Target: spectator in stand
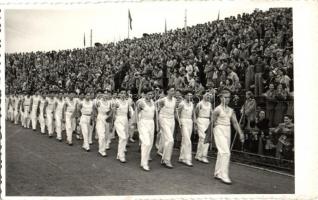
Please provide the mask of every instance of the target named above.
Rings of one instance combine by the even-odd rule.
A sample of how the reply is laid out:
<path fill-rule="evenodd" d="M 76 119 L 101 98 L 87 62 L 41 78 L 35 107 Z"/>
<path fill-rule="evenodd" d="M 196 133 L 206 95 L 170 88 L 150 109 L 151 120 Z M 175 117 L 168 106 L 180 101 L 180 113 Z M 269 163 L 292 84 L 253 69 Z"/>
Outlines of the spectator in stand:
<path fill-rule="evenodd" d="M 283 122 L 283 118 L 286 113 L 287 109 L 287 96 L 288 94 L 286 89 L 284 89 L 282 84 L 278 84 L 275 93 L 275 97 L 276 103 L 275 107 L 274 120 L 274 124 L 272 125 L 277 126 L 282 120 Z"/>
<path fill-rule="evenodd" d="M 266 139 L 268 139 L 269 134 L 269 120 L 264 116 L 266 116 L 265 111 L 261 110 L 259 113 L 258 117 L 256 119 L 256 126 L 258 130 L 258 151 L 257 153 L 261 155 L 263 155 L 265 150 Z"/>
<path fill-rule="evenodd" d="M 275 133 L 279 138 L 276 147 L 276 158 L 285 158 L 292 159 L 294 150 L 294 123 L 293 125 L 291 116 L 287 115 L 285 115 L 284 118 L 283 123 L 280 123 L 276 129 L 274 129 L 273 133 Z"/>
<path fill-rule="evenodd" d="M 241 112 L 244 116 L 245 125 L 245 129 L 251 129 L 251 125 L 252 123 L 255 124 L 256 114 L 256 101 L 255 101 L 253 93 L 251 91 L 247 91 L 246 94 L 246 100 L 244 104 L 241 109 Z"/>
<path fill-rule="evenodd" d="M 269 121 L 269 127 L 273 127 L 274 121 L 274 116 L 276 103 L 275 94 L 275 88 L 273 83 L 272 82 L 269 86 L 269 89 L 262 95 L 265 97 L 266 101 L 266 108 L 267 118 Z"/>
<path fill-rule="evenodd" d="M 257 58 L 257 61 L 255 65 L 255 75 L 254 92 L 256 96 L 260 96 L 263 92 L 263 78 L 262 78 L 265 68 L 265 64 L 263 60 L 259 55 Z"/>

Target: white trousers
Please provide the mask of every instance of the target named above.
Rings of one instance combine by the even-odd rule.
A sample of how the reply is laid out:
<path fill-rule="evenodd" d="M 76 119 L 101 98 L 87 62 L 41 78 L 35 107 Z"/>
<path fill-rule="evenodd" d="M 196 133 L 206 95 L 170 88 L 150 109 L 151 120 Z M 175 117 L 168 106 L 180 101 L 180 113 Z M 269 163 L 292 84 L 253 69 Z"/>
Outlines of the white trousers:
<path fill-rule="evenodd" d="M 14 110 L 14 123 L 17 124 L 18 124 L 19 120 L 19 111 L 18 110 Z"/>
<path fill-rule="evenodd" d="M 197 147 L 196 158 L 206 158 L 208 153 L 209 143 L 205 144 L 204 143 L 204 142 L 206 135 L 205 131 L 208 129 L 210 121 L 208 118 L 199 118 L 197 119 L 197 123 L 199 139 Z"/>
<path fill-rule="evenodd" d="M 138 123 L 138 128 L 139 136 L 141 143 L 141 166 L 148 166 L 148 162 L 150 158 L 150 155 L 153 144 L 154 138 L 154 120 L 152 119 L 140 119 Z"/>
<path fill-rule="evenodd" d="M 180 160 L 189 161 L 191 162 L 192 160 L 192 147 L 191 138 L 193 127 L 193 123 L 192 119 L 180 119 L 182 127 L 181 130 L 182 139 L 181 142 L 180 154 L 179 158 Z"/>
<path fill-rule="evenodd" d="M 106 121 L 107 115 L 100 115 L 100 113 L 97 117 L 95 130 L 98 137 L 99 148 L 99 152 L 102 153 L 106 153 L 107 144 L 109 144 L 110 136 L 109 122 L 108 124 Z"/>
<path fill-rule="evenodd" d="M 214 175 L 217 175 L 223 178 L 229 178 L 229 172 L 230 152 L 231 130 L 231 127 L 229 126 L 217 125 L 214 129 L 214 133 L 215 143 L 218 150 L 217 158 Z"/>
<path fill-rule="evenodd" d="M 162 160 L 170 162 L 173 150 L 174 140 L 173 136 L 175 127 L 175 119 L 173 118 L 167 118 L 160 116 L 159 119 L 159 121 L 161 129 L 161 137 L 160 135 L 161 141 L 162 146 L 163 144 Z"/>
<path fill-rule="evenodd" d="M 44 118 L 42 113 L 40 113 L 38 118 L 39 118 L 40 129 L 41 133 L 45 133 L 45 118 Z"/>
<path fill-rule="evenodd" d="M 54 131 L 53 116 L 53 111 L 47 110 L 46 113 L 46 124 L 48 131 L 48 135 L 51 136 L 52 136 Z"/>
<path fill-rule="evenodd" d="M 11 106 L 7 109 L 9 110 L 6 110 L 7 114 L 6 112 L 6 119 L 11 120 L 9 121 L 14 121 L 15 117 L 14 119 L 14 115 L 13 108 Z"/>
<path fill-rule="evenodd" d="M 124 159 L 125 157 L 125 151 L 127 143 L 128 121 L 128 120 L 127 116 L 116 116 L 116 119 L 114 123 L 114 127 L 118 135 L 119 139 L 118 145 L 118 149 L 117 158 L 120 159 Z"/>
<path fill-rule="evenodd" d="M 32 125 L 32 129 L 35 130 L 37 125 L 37 119 L 38 121 L 37 116 L 37 110 L 33 109 L 32 110 L 30 116 Z"/>
<path fill-rule="evenodd" d="M 24 117 L 23 119 L 23 123 L 22 125 L 27 128 L 30 128 L 30 121 L 31 123 L 30 119 L 29 108 L 30 108 L 29 106 L 25 106 L 24 109 L 24 114 L 23 112 Z"/>
<path fill-rule="evenodd" d="M 65 115 L 65 123 L 66 135 L 66 139 L 68 143 L 72 143 L 72 135 L 73 131 L 75 128 L 75 122 L 73 116 L 72 118 L 72 113 L 68 112 L 66 112 Z"/>
<path fill-rule="evenodd" d="M 90 123 L 91 117 L 92 116 L 82 115 L 80 119 L 80 124 L 81 130 L 83 137 L 83 145 L 82 147 L 87 150 L 91 149 L 90 148 L 89 143 L 89 138 L 91 138 L 90 133 L 91 135 L 90 127 L 91 127 Z"/>
<path fill-rule="evenodd" d="M 57 137 L 55 138 L 59 139 L 62 139 L 62 113 L 55 113 L 55 132 L 57 133 Z"/>

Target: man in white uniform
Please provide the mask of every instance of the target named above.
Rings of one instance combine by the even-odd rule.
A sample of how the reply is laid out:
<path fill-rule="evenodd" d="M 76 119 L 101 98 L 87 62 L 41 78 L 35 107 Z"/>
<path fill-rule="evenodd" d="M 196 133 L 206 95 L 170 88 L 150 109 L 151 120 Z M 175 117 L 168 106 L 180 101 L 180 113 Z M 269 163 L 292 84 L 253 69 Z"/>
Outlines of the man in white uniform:
<path fill-rule="evenodd" d="M 75 125 L 76 125 L 74 120 L 76 112 L 76 102 L 74 99 L 75 94 L 73 93 L 71 93 L 67 99 L 64 104 L 63 112 L 64 122 L 65 120 L 66 136 L 66 143 L 71 146 L 73 145 L 72 140 L 72 135 L 74 128 L 75 130 Z"/>
<path fill-rule="evenodd" d="M 105 120 L 110 116 L 112 107 L 111 108 L 110 93 L 105 93 L 96 104 L 98 115 L 97 114 L 96 127 L 96 133 L 98 137 L 99 149 L 99 153 L 102 157 L 106 157 L 107 155 L 106 150 L 109 144 L 110 136 L 110 130 L 109 123 Z"/>
<path fill-rule="evenodd" d="M 14 122 L 14 95 L 8 95 L 10 96 L 6 96 L 6 119 L 12 121 L 10 122 Z"/>
<path fill-rule="evenodd" d="M 128 115 L 131 109 L 130 108 L 131 106 L 126 98 L 126 92 L 125 90 L 121 90 L 119 95 L 120 99 L 115 103 L 115 118 L 114 127 L 117 133 L 119 138 L 118 147 L 117 159 L 121 162 L 124 163 L 126 162 L 125 154 L 128 137 Z M 130 116 L 132 116 L 131 113 Z"/>
<path fill-rule="evenodd" d="M 38 117 L 37 116 L 38 112 L 39 100 L 39 92 L 37 91 L 34 93 L 36 94 L 31 97 L 31 115 L 30 115 L 32 126 L 33 131 L 35 131 L 36 130 Z"/>
<path fill-rule="evenodd" d="M 185 94 L 185 99 L 180 102 L 177 109 L 177 116 L 181 131 L 182 138 L 180 151 L 179 162 L 183 163 L 188 166 L 192 167 L 192 147 L 191 138 L 193 127 L 193 121 L 195 121 L 194 108 L 194 106 L 192 102 L 193 95 L 191 91 L 187 91 Z"/>
<path fill-rule="evenodd" d="M 54 129 L 54 122 L 53 120 L 54 118 L 55 102 L 53 93 L 49 94 L 48 93 L 44 107 L 44 112 L 46 120 L 46 125 L 48 130 L 48 134 L 49 138 L 51 138 L 53 137 Z"/>
<path fill-rule="evenodd" d="M 214 127 L 213 131 L 214 135 L 215 143 L 218 150 L 217 159 L 215 167 L 214 177 L 220 180 L 226 184 L 232 184 L 231 180 L 229 177 L 230 150 L 231 134 L 231 123 L 239 134 L 241 142 L 244 142 L 244 135 L 240 127 L 232 108 L 228 107 L 230 99 L 230 91 L 226 89 L 221 91 L 220 96 L 221 100 L 221 104 L 215 108 L 213 115 Z"/>
<path fill-rule="evenodd" d="M 88 153 L 90 150 L 90 145 L 91 141 L 89 141 L 92 137 L 91 133 L 90 128 L 92 124 L 92 120 L 94 120 L 93 116 L 94 114 L 94 106 L 92 101 L 91 100 L 92 96 L 91 93 L 87 92 L 87 93 L 84 100 L 79 104 L 79 110 L 81 111 L 80 124 L 81 130 L 83 137 L 83 144 L 82 148 L 86 150 Z"/>
<path fill-rule="evenodd" d="M 14 105 L 13 109 L 14 117 L 14 124 L 18 124 L 20 116 L 19 115 L 19 111 L 21 106 L 22 108 L 21 103 L 22 103 L 18 95 L 15 95 L 14 98 Z"/>
<path fill-rule="evenodd" d="M 209 126 L 212 115 L 212 106 L 210 102 L 211 96 L 210 92 L 205 92 L 205 93 L 202 100 L 197 104 L 196 109 L 196 114 L 197 118 L 196 122 L 198 131 L 199 139 L 197 147 L 197 150 L 196 154 L 195 159 L 203 163 L 209 163 L 207 156 L 209 147 L 209 143 L 205 144 L 204 141 L 205 141 L 206 133 L 205 133 Z"/>
<path fill-rule="evenodd" d="M 62 129 L 63 113 L 64 103 L 63 98 L 63 94 L 61 93 L 59 93 L 55 102 L 55 110 L 54 114 L 55 122 L 55 131 L 57 135 L 56 139 L 61 142 L 62 142 Z"/>
<path fill-rule="evenodd" d="M 160 137 L 161 141 L 159 146 L 162 145 L 162 157 L 161 164 L 168 168 L 173 168 L 173 166 L 171 163 L 171 159 L 173 150 L 174 138 L 173 136 L 175 127 L 175 119 L 176 99 L 172 96 L 174 96 L 175 90 L 172 86 L 167 92 L 167 97 L 158 100 L 157 103 L 161 109 L 160 108 L 159 117 L 159 121 L 161 133 Z M 159 155 L 161 149 L 159 147 Z"/>
<path fill-rule="evenodd" d="M 23 116 L 24 114 L 24 116 L 23 120 L 24 119 L 22 123 L 22 126 L 26 128 L 30 128 L 30 111 L 31 101 L 31 97 L 29 93 L 27 93 L 27 94 L 23 100 L 22 104 L 24 109 Z"/>
<path fill-rule="evenodd" d="M 45 134 L 45 130 L 46 122 L 44 116 L 44 108 L 46 100 L 46 96 L 45 94 L 41 94 L 43 95 L 39 96 L 39 116 L 40 132 L 43 134 Z"/>
<path fill-rule="evenodd" d="M 139 133 L 139 137 L 141 142 L 141 166 L 143 170 L 148 171 L 150 170 L 149 165 L 148 163 L 150 159 L 150 155 L 153 144 L 154 138 L 154 133 L 155 123 L 154 125 L 155 106 L 153 100 L 152 101 L 153 96 L 153 92 L 149 90 L 145 90 L 144 92 L 146 95 L 144 99 L 138 102 L 138 108 L 137 106 L 138 115 L 136 112 L 137 116 L 137 124 Z"/>

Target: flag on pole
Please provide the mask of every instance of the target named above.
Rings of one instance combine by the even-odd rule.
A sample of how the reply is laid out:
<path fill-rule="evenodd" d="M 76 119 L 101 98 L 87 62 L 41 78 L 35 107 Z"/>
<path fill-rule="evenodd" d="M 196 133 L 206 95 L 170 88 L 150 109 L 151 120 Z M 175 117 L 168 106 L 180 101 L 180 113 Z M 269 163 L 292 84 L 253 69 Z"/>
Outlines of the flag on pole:
<path fill-rule="evenodd" d="M 86 45 L 85 32 L 84 35 L 84 40 L 83 38 L 84 48 Z"/>
<path fill-rule="evenodd" d="M 185 9 L 184 23 L 184 27 L 187 32 L 187 9 Z"/>
<path fill-rule="evenodd" d="M 128 10 L 128 14 L 129 24 L 130 30 L 132 30 L 132 19 L 131 14 L 129 8 Z"/>
<path fill-rule="evenodd" d="M 217 21 L 219 21 L 220 14 L 220 10 L 219 9 L 218 14 Z"/>
<path fill-rule="evenodd" d="M 166 19 L 165 20 L 165 34 L 167 32 L 167 28 Z"/>
<path fill-rule="evenodd" d="M 93 41 L 92 43 L 93 38 L 92 40 L 93 35 L 92 37 L 93 32 L 91 28 L 90 33 L 90 47 L 92 47 L 92 46 Z"/>

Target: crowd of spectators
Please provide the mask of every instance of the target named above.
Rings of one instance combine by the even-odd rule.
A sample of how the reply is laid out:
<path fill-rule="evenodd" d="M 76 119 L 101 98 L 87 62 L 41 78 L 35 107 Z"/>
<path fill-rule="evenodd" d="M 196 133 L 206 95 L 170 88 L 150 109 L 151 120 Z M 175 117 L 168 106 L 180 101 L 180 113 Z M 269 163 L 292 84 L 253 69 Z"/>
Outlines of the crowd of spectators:
<path fill-rule="evenodd" d="M 246 98 L 245 92 L 250 91 L 255 102 L 255 109 L 244 109 L 244 114 L 248 120 L 248 129 L 254 128 L 258 114 L 263 109 L 268 120 L 268 127 L 275 127 L 282 123 L 285 114 L 293 115 L 293 41 L 292 8 L 272 8 L 267 11 L 257 10 L 249 14 L 245 13 L 227 18 L 185 28 L 172 30 L 165 33 L 145 34 L 140 38 L 126 39 L 122 41 L 81 49 L 42 52 L 20 53 L 6 54 L 6 92 L 12 93 L 59 90 L 81 92 L 103 90 L 107 89 L 114 91 L 123 87 L 138 95 L 143 88 L 159 88 L 164 89 L 170 85 L 182 91 L 191 89 L 198 97 L 207 88 L 213 88 L 217 90 L 224 88 L 229 88 L 233 92 L 232 105 L 239 116 Z M 251 114 L 255 120 L 251 119 Z"/>

